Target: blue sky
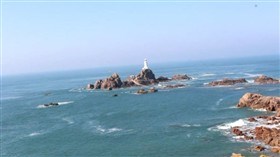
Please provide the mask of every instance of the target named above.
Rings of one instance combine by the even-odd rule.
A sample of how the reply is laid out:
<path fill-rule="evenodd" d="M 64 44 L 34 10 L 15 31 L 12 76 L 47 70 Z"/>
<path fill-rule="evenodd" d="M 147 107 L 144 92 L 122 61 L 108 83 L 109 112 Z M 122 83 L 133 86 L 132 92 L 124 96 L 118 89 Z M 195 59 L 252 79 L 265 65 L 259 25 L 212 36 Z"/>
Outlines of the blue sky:
<path fill-rule="evenodd" d="M 164 3 L 141 3 L 137 2 L 131 3 L 77 3 L 4 3 L 2 7 L 2 26 L 3 74 L 12 74 L 64 70 L 78 69 L 137 64 L 141 64 L 144 58 L 148 58 L 150 63 L 199 60 L 248 56 L 279 55 L 279 6 L 278 2 L 266 3 L 239 2 L 233 3 L 194 3 L 176 3 L 172 2 Z"/>

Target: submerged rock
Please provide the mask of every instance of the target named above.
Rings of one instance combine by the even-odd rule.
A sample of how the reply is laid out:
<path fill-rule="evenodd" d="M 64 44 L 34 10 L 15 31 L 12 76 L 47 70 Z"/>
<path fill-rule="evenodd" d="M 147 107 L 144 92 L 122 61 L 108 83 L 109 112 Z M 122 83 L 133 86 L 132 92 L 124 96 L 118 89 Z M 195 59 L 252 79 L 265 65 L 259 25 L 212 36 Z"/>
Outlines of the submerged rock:
<path fill-rule="evenodd" d="M 274 96 L 264 96 L 260 94 L 249 93 L 245 93 L 247 94 L 244 94 L 237 105 L 237 107 L 249 107 L 253 109 L 266 109 L 268 111 L 275 111 L 279 109 L 280 109 L 280 97 Z"/>
<path fill-rule="evenodd" d="M 178 75 L 174 75 L 172 78 L 172 80 L 189 80 L 192 78 L 190 77 L 185 74 L 176 74 Z"/>
<path fill-rule="evenodd" d="M 176 88 L 185 87 L 185 85 L 183 84 L 177 84 L 173 85 L 167 85 L 163 88 L 169 89 Z"/>
<path fill-rule="evenodd" d="M 275 84 L 280 83 L 279 80 L 273 78 L 263 75 L 260 76 L 255 79 L 254 80 L 255 83 L 262 84 Z"/>
<path fill-rule="evenodd" d="M 254 149 L 258 151 L 264 151 L 265 149 L 265 147 L 258 145 L 259 146 L 255 146 Z"/>
<path fill-rule="evenodd" d="M 139 89 L 137 92 L 137 94 L 147 94 L 149 92 L 144 89 Z"/>
<path fill-rule="evenodd" d="M 55 102 L 50 102 L 52 103 L 44 104 L 42 105 L 46 107 L 54 106 L 58 106 L 59 104 Z"/>
<path fill-rule="evenodd" d="M 213 81 L 208 84 L 208 85 L 213 86 L 220 86 L 229 85 L 233 85 L 239 83 L 247 83 L 246 79 L 245 78 L 242 78 L 238 79 L 224 79 L 220 81 Z"/>
<path fill-rule="evenodd" d="M 172 80 L 167 77 L 166 77 L 161 76 L 157 78 L 157 81 L 160 82 L 165 82 L 170 81 Z"/>

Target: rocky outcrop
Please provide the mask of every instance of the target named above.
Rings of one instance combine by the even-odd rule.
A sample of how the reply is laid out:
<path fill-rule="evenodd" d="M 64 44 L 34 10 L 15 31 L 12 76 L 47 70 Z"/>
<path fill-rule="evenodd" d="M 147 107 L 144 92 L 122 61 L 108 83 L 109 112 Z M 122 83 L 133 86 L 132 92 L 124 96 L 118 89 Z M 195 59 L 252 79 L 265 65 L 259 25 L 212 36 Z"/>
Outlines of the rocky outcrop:
<path fill-rule="evenodd" d="M 213 81 L 208 84 L 208 85 L 213 86 L 218 86 L 233 85 L 239 83 L 245 83 L 247 82 L 246 79 L 242 78 L 238 79 L 224 79 L 220 81 Z"/>
<path fill-rule="evenodd" d="M 172 78 L 172 80 L 189 80 L 192 78 L 190 77 L 185 74 L 176 74 L 178 75 L 174 75 Z"/>
<path fill-rule="evenodd" d="M 113 73 L 115 74 L 111 74 L 113 75 L 111 76 L 110 77 L 103 80 L 98 80 L 95 82 L 94 89 L 109 89 L 120 88 L 122 86 L 122 82 L 118 74 L 117 73 Z"/>
<path fill-rule="evenodd" d="M 260 84 L 276 84 L 280 83 L 280 81 L 276 79 L 263 75 L 260 76 L 254 79 L 254 82 Z"/>
<path fill-rule="evenodd" d="M 269 149 L 273 152 L 278 153 L 280 152 L 280 97 L 274 96 L 264 96 L 260 94 L 251 93 L 247 93 L 242 96 L 242 97 L 237 105 L 237 107 L 249 107 L 253 109 L 265 109 L 268 111 L 276 111 L 275 115 L 267 116 L 268 115 L 262 116 L 251 117 L 246 120 L 251 124 L 249 126 L 245 125 L 246 126 L 232 128 L 232 133 L 236 135 L 236 136 L 240 136 L 244 138 L 246 140 L 256 140 L 266 145 L 262 146 L 257 146 L 253 148 L 258 151 L 262 151 L 267 148 L 272 147 Z"/>
<path fill-rule="evenodd" d="M 156 79 L 154 74 L 151 69 L 142 69 L 144 70 L 140 70 L 142 71 L 133 79 L 132 80 L 135 84 L 144 85 L 148 85 L 158 83 L 158 81 Z"/>
<path fill-rule="evenodd" d="M 280 109 L 280 97 L 272 96 L 262 96 L 261 94 L 247 93 L 246 94 L 245 93 L 241 99 L 240 98 L 238 105 L 237 103 L 237 107 L 249 107 L 253 109 L 266 109 L 268 111 L 275 111 L 279 109 Z"/>
<path fill-rule="evenodd" d="M 262 141 L 263 142 L 268 145 L 273 146 L 280 147 L 280 129 L 275 128 L 271 128 L 260 126 L 261 127 L 256 127 L 255 130 L 255 139 L 258 140 Z"/>
<path fill-rule="evenodd" d="M 167 77 L 166 77 L 161 76 L 157 78 L 157 81 L 160 82 L 165 82 L 170 81 L 172 80 Z"/>

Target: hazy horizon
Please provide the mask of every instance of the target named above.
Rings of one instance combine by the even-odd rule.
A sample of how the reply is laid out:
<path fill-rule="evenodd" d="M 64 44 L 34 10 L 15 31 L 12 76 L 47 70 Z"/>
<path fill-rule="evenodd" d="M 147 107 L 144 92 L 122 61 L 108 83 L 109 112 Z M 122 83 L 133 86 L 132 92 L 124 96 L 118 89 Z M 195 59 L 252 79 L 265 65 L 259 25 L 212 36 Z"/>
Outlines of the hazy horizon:
<path fill-rule="evenodd" d="M 190 61 L 257 56 L 275 55 L 279 56 L 279 6 L 276 2 L 264 3 L 266 2 L 202 3 L 128 3 L 46 3 L 13 3 L 3 2 L 2 11 L 2 45 L 3 75 L 11 75 L 25 73 L 31 73 L 98 68 L 99 67 L 121 66 L 142 64 L 144 58 L 147 58 L 149 62 L 158 63 Z"/>

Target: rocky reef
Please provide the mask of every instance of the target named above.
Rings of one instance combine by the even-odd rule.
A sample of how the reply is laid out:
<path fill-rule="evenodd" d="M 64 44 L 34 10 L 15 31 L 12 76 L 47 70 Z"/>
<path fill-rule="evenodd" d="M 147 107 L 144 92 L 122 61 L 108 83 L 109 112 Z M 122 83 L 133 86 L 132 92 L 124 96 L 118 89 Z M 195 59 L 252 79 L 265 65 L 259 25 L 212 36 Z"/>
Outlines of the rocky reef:
<path fill-rule="evenodd" d="M 247 83 L 247 82 L 245 78 L 241 78 L 239 79 L 224 79 L 220 81 L 213 81 L 208 84 L 208 85 L 213 86 L 220 86 L 233 85 L 239 83 Z"/>
<path fill-rule="evenodd" d="M 254 82 L 260 84 L 276 84 L 280 83 L 280 81 L 276 79 L 263 75 L 260 76 L 254 79 Z"/>
<path fill-rule="evenodd" d="M 269 116 L 261 116 L 251 117 L 246 120 L 249 122 L 249 126 L 243 126 L 239 126 L 232 128 L 232 133 L 236 135 L 237 136 L 241 136 L 245 140 L 254 140 L 263 143 L 263 145 L 261 146 L 255 146 L 254 149 L 258 151 L 262 151 L 266 149 L 270 149 L 271 151 L 276 153 L 280 153 L 280 97 L 274 96 L 264 96 L 260 94 L 251 93 L 247 93 L 243 95 L 243 96 L 239 101 L 238 105 L 236 106 L 240 108 L 243 107 L 248 107 L 254 109 L 264 109 L 268 111 L 275 111 L 277 112 L 273 115 Z M 252 127 L 248 127 L 250 126 L 254 126 Z"/>
<path fill-rule="evenodd" d="M 93 84 L 88 84 L 86 87 L 87 90 L 98 89 L 105 89 L 110 90 L 118 88 L 124 88 L 136 86 L 145 86 L 150 85 L 157 84 L 160 82 L 166 82 L 174 80 L 189 80 L 192 78 L 184 74 L 182 74 L 174 75 L 171 80 L 167 77 L 161 76 L 157 78 L 156 79 L 155 75 L 151 69 L 149 69 L 143 68 L 140 72 L 140 73 L 136 75 L 132 75 L 125 80 L 123 82 L 120 77 L 117 73 L 112 74 L 110 77 L 103 79 L 98 80 Z M 176 88 L 184 86 L 185 85 L 168 85 L 167 88 Z M 141 90 L 140 93 L 142 92 Z"/>
<path fill-rule="evenodd" d="M 172 80 L 188 80 L 193 79 L 185 74 L 176 74 L 178 75 L 174 75 L 172 78 Z"/>

